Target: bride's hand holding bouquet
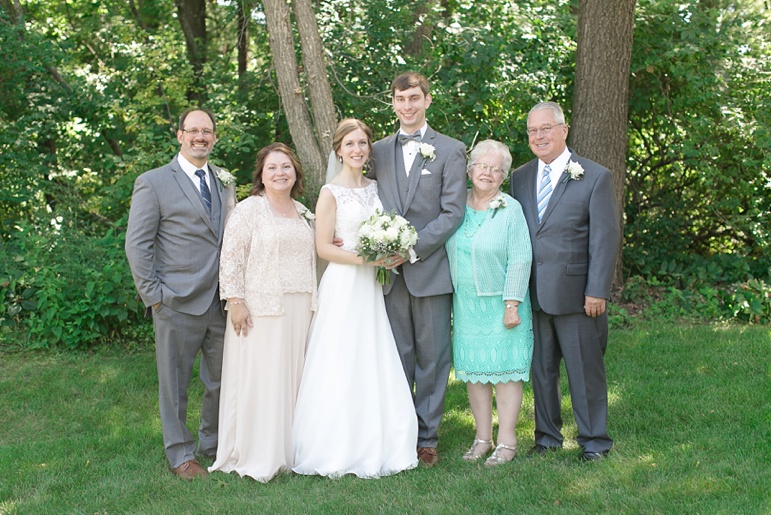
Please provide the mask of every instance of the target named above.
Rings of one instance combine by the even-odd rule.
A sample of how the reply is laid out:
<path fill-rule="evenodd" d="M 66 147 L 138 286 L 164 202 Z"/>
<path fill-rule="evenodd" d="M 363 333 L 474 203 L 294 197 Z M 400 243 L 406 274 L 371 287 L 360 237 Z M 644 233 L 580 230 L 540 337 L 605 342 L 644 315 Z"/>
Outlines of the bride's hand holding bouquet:
<path fill-rule="evenodd" d="M 378 267 L 377 274 L 377 280 L 381 285 L 390 284 L 389 268 L 407 261 L 406 257 L 417 242 L 418 238 L 416 229 L 404 218 L 392 212 L 386 214 L 379 210 L 369 218 L 361 223 L 359 234 L 359 240 L 355 250 L 366 262 L 374 264 Z M 393 273 L 398 273 L 395 269 Z"/>

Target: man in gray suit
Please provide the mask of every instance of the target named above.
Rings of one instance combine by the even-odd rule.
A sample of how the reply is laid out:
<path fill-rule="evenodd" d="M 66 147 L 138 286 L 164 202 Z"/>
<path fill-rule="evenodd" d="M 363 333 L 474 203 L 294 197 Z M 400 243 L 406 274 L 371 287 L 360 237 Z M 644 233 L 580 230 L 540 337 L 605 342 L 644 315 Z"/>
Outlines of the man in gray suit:
<path fill-rule="evenodd" d="M 427 80 L 417 73 L 407 72 L 396 77 L 391 86 L 392 104 L 401 126 L 398 132 L 373 144 L 374 164 L 370 175 L 378 181 L 379 195 L 386 211 L 394 211 L 406 218 L 418 231 L 418 241 L 409 260 L 403 257 L 392 263 L 399 274 L 391 274 L 392 283 L 384 287 L 386 307 L 407 380 L 414 389 L 414 399 L 419 428 L 417 446 L 418 457 L 423 464 L 430 467 L 438 463 L 437 442 L 451 360 L 450 321 L 452 287 L 444 244 L 462 223 L 466 199 L 465 148 L 463 143 L 436 132 L 426 122 L 426 111 L 432 101 Z"/>
<path fill-rule="evenodd" d="M 181 150 L 171 163 L 143 174 L 136 179 L 129 216 L 125 249 L 139 295 L 153 317 L 156 342 L 156 356 L 159 384 L 159 404 L 165 449 L 173 474 L 188 480 L 207 474 L 194 456 L 212 457 L 216 455 L 220 385 L 225 324 L 218 288 L 220 250 L 227 216 L 235 204 L 234 181 L 229 173 L 208 163 L 207 159 L 216 141 L 214 116 L 208 110 L 190 109 L 181 114 L 177 136 Z M 200 377 L 205 386 L 197 446 L 186 425 L 188 389 L 194 361 L 200 349 L 201 354 Z"/>
<path fill-rule="evenodd" d="M 543 102 L 532 108 L 528 116 L 527 129 L 530 147 L 537 158 L 516 170 L 511 177 L 510 193 L 522 206 L 530 232 L 534 256 L 530 284 L 535 339 L 532 369 L 536 424 L 534 453 L 543 454 L 563 444 L 559 376 L 560 360 L 564 358 L 583 460 L 597 460 L 606 456 L 613 443 L 607 432 L 607 384 L 603 358 L 607 343 L 608 324 L 606 311 L 620 239 L 620 231 L 610 172 L 599 164 L 576 155 L 566 145 L 568 130 L 562 110 L 555 102 Z"/>

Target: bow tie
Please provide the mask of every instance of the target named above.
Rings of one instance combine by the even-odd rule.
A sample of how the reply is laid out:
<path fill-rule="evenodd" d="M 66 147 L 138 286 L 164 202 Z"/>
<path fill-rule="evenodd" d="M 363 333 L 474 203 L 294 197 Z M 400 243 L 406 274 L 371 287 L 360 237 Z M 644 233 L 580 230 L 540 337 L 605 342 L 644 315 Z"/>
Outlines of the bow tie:
<path fill-rule="evenodd" d="M 419 143 L 423 140 L 419 130 L 414 133 L 409 135 L 402 133 L 401 132 L 398 136 L 399 144 L 404 145 L 409 141 L 415 141 Z"/>

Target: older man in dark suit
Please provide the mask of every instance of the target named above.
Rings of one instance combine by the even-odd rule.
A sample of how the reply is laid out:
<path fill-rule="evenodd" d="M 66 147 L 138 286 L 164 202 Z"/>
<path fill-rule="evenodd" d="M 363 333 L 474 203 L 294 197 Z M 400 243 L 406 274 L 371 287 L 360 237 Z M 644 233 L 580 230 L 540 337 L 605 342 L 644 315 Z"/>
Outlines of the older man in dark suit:
<path fill-rule="evenodd" d="M 512 173 L 510 194 L 521 203 L 528 224 L 534 255 L 530 286 L 535 338 L 532 371 L 536 423 L 534 452 L 540 455 L 563 444 L 559 376 L 560 360 L 564 358 L 582 458 L 591 461 L 605 457 L 613 444 L 607 430 L 607 385 L 604 361 L 608 329 L 606 306 L 610 292 L 620 238 L 620 231 L 610 172 L 599 164 L 579 156 L 566 146 L 568 130 L 562 110 L 555 102 L 543 102 L 532 108 L 528 116 L 527 129 L 530 147 L 537 158 Z"/>
<path fill-rule="evenodd" d="M 195 456 L 214 457 L 217 449 L 219 399 L 225 320 L 218 292 L 220 252 L 226 219 L 235 204 L 234 180 L 229 173 L 207 162 L 216 140 L 214 116 L 207 110 L 190 109 L 181 114 L 177 136 L 181 151 L 169 164 L 142 174 L 135 182 L 127 229 L 125 249 L 139 295 L 153 317 L 156 342 L 156 357 L 159 381 L 159 404 L 166 455 L 174 474 L 187 480 L 207 475 Z M 197 446 L 186 425 L 188 390 L 195 357 L 201 351 L 200 377 L 205 386 Z"/>
<path fill-rule="evenodd" d="M 414 385 L 414 398 L 419 428 L 417 446 L 418 457 L 423 464 L 430 467 L 438 462 L 438 428 L 442 417 L 447 383 L 451 363 L 450 326 L 452 287 L 447 256 L 444 245 L 463 221 L 466 196 L 466 168 L 465 145 L 461 142 L 437 132 L 426 123 L 426 111 L 432 102 L 427 79 L 413 71 L 397 75 L 391 85 L 392 105 L 400 125 L 399 131 L 373 144 L 374 162 L 371 176 L 377 180 L 379 195 L 386 211 L 393 210 L 404 217 L 418 230 L 418 241 L 410 260 L 400 259 L 395 262 L 399 275 L 392 274 L 392 284 L 384 286 L 385 303 L 404 370 L 411 389 Z"/>

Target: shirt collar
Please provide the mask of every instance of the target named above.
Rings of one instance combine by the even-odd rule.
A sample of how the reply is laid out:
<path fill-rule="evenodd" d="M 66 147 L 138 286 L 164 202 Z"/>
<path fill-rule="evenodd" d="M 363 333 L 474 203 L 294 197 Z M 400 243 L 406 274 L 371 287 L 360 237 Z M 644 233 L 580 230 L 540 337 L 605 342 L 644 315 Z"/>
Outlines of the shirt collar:
<path fill-rule="evenodd" d="M 566 147 L 560 155 L 549 164 L 551 170 L 550 177 L 553 182 L 559 178 L 564 171 L 570 158 L 571 154 L 570 150 Z M 538 177 L 543 173 L 543 169 L 547 164 L 539 159 L 538 162 Z"/>
<path fill-rule="evenodd" d="M 421 138 L 424 137 L 427 130 L 428 125 L 426 121 L 420 129 L 419 129 L 421 137 Z M 409 135 L 410 134 L 406 132 L 400 128 L 396 135 L 401 134 Z"/>

